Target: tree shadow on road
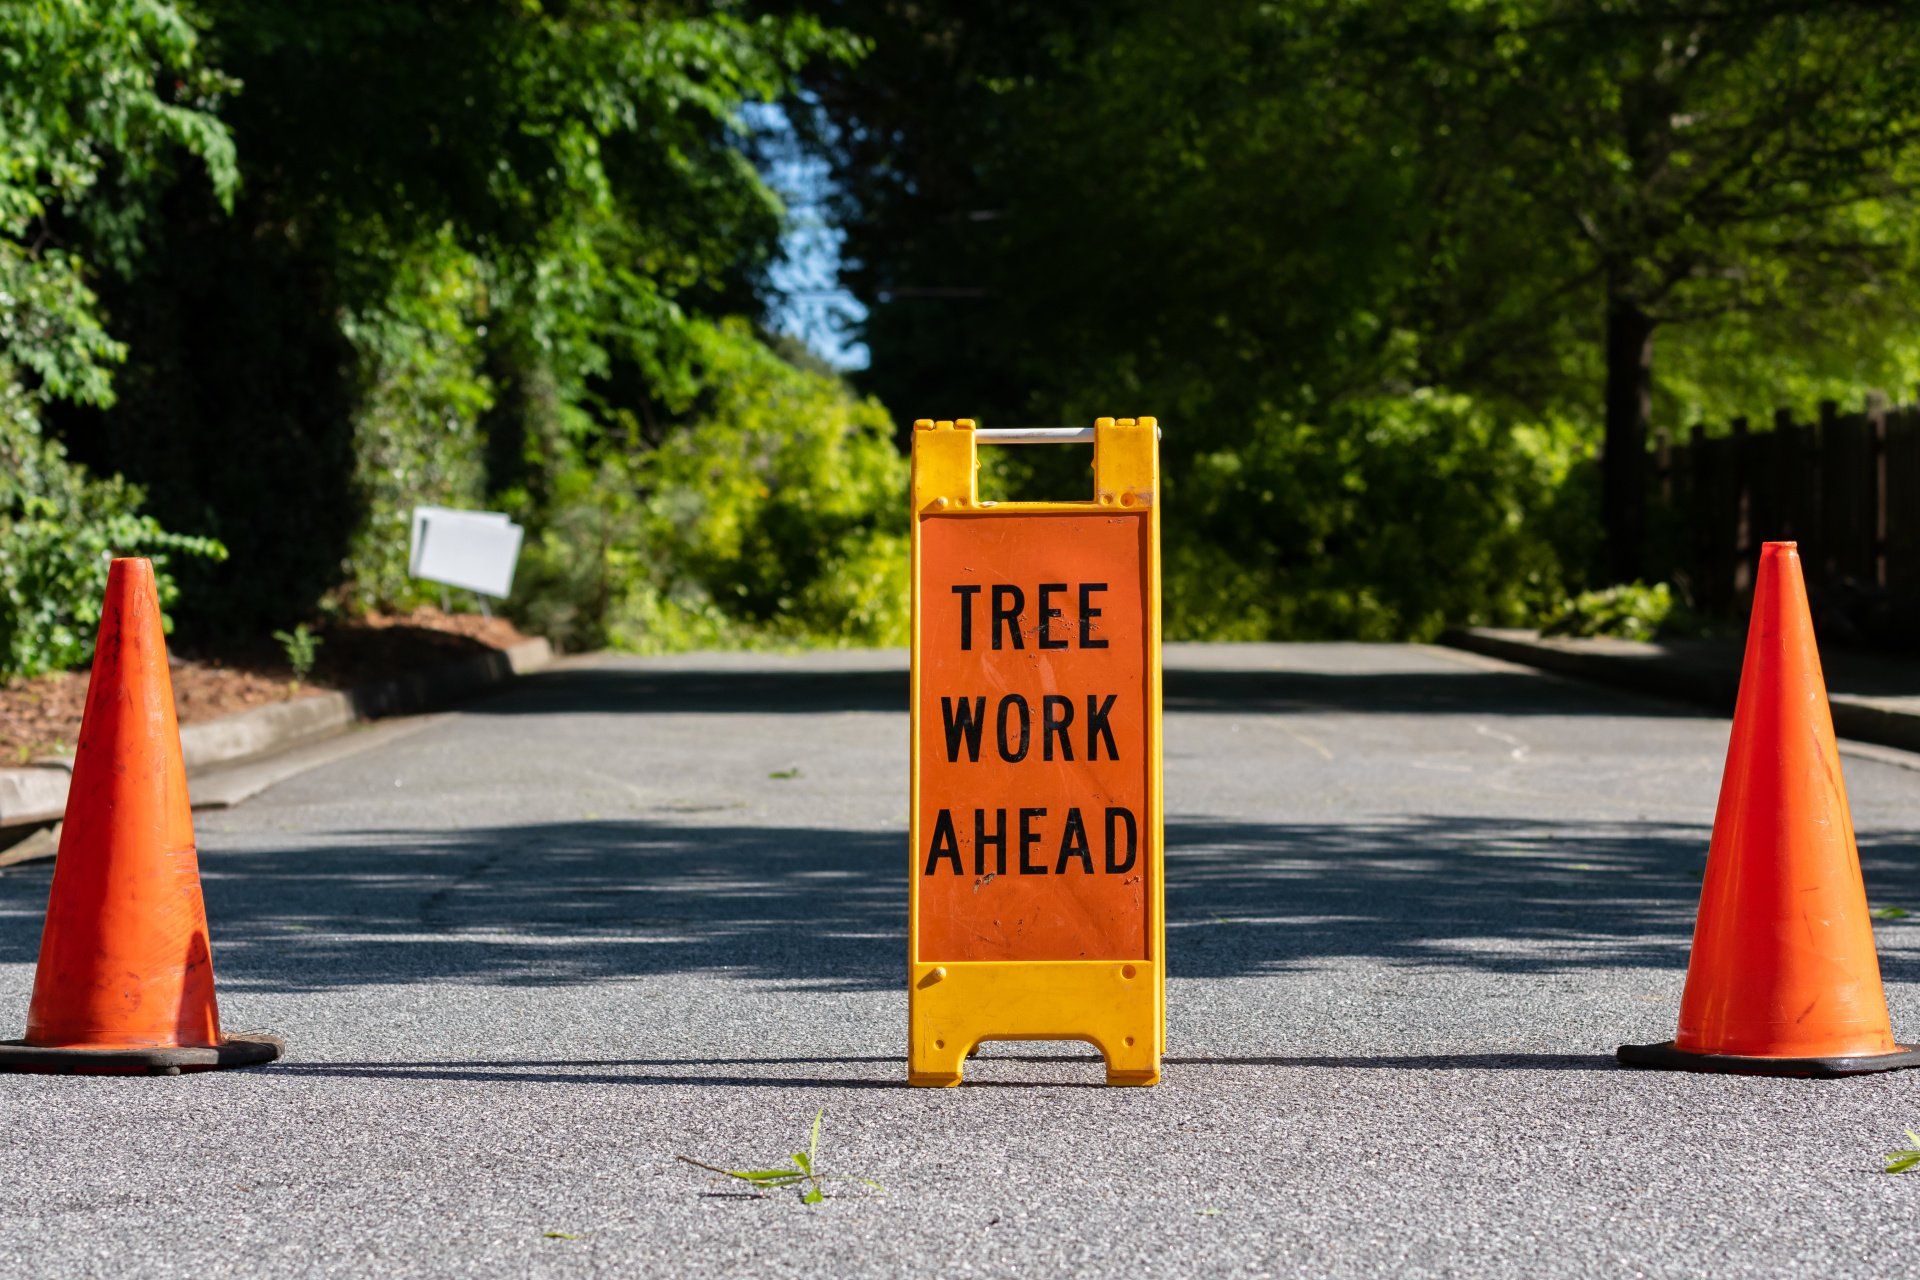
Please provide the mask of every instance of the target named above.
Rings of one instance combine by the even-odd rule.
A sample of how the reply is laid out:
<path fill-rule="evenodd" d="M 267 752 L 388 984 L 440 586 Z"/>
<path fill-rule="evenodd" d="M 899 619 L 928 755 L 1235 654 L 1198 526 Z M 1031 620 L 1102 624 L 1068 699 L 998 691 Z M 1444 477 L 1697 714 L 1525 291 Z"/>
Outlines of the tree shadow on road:
<path fill-rule="evenodd" d="M 1348 957 L 1499 972 L 1563 972 L 1591 966 L 1684 965 L 1706 844 L 1705 830 L 1638 824 L 1573 824 L 1468 818 L 1421 817 L 1322 824 L 1183 821 L 1176 825 L 1181 844 L 1168 876 L 1169 958 L 1174 974 L 1191 977 L 1226 977 L 1316 967 Z"/>
<path fill-rule="evenodd" d="M 1632 715 L 1638 717 L 1699 717 L 1702 712 L 1641 695 L 1546 678 L 1532 673 L 1464 666 L 1376 670 L 1332 671 L 1285 668 L 1221 669 L 1179 666 L 1176 659 L 1165 668 L 1163 702 L 1167 713 L 1365 715 Z M 545 715 L 570 713 L 810 715 L 828 711 L 907 712 L 910 686 L 902 657 L 891 662 L 847 669 L 785 670 L 603 665 L 564 667 L 531 676 L 504 693 L 469 705 L 469 713 L 489 715 Z"/>
<path fill-rule="evenodd" d="M 1700 711 L 1632 693 L 1546 678 L 1531 672 L 1468 667 L 1390 671 L 1348 671 L 1181 669 L 1169 666 L 1164 675 L 1163 706 L 1167 713 L 1228 713 L 1232 714 L 1544 716 L 1629 715 L 1636 717 L 1700 717 Z"/>
<path fill-rule="evenodd" d="M 565 984 L 694 973 L 772 987 L 829 991 L 898 990 L 904 980 L 906 869 L 901 832 L 620 820 L 433 831 L 361 832 L 266 848 L 210 851 L 203 855 L 206 894 L 224 983 L 258 991 L 295 991 L 403 983 Z M 1351 961 L 1508 974 L 1550 974 L 1627 965 L 1684 966 L 1707 839 L 1706 829 L 1429 816 L 1328 823 L 1173 820 L 1169 825 L 1169 967 L 1174 978 L 1220 978 L 1305 971 Z M 44 863 L 0 874 L 0 962 L 33 962 L 49 874 Z M 1863 845 L 1872 900 L 1920 909 L 1920 836 L 1898 832 Z M 1883 968 L 1892 981 L 1920 980 L 1920 923 L 1882 927 Z"/>
<path fill-rule="evenodd" d="M 782 670 L 599 665 L 565 666 L 528 676 L 501 694 L 476 701 L 463 709 L 469 714 L 494 715 L 617 714 L 698 714 L 809 715 L 845 711 L 906 712 L 909 695 L 908 674 L 902 658 L 899 664 L 842 670 Z"/>
<path fill-rule="evenodd" d="M 1347 957 L 1508 973 L 1548 973 L 1628 966 L 1685 967 L 1710 834 L 1706 826 L 1533 822 L 1501 819 L 1424 817 L 1328 824 L 1173 823 L 1167 893 L 1170 970 L 1180 977 L 1226 977 L 1313 967 Z M 1875 903 L 1920 904 L 1920 832 L 1893 832 L 1860 839 L 1865 880 Z M 1920 928 L 1894 923 L 1881 929 L 1882 969 L 1889 981 L 1920 980 Z"/>

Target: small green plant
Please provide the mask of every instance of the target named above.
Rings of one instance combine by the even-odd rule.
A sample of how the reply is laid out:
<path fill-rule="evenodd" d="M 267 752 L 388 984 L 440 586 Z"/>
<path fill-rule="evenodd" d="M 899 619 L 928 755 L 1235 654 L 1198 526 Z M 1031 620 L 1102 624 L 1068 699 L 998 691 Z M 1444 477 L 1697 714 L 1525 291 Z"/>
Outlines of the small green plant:
<path fill-rule="evenodd" d="M 305 623 L 300 623 L 292 631 L 280 630 L 273 632 L 273 638 L 281 644 L 293 673 L 291 689 L 297 691 L 310 673 L 315 663 L 318 649 L 323 642 Z"/>
<path fill-rule="evenodd" d="M 1911 913 L 1907 910 L 1897 906 L 1884 906 L 1873 909 L 1870 913 L 1872 919 L 1887 921 L 1906 919 Z"/>
<path fill-rule="evenodd" d="M 835 1181 L 854 1181 L 874 1190 L 883 1190 L 878 1182 L 868 1178 L 828 1178 L 820 1173 L 818 1165 L 818 1147 L 824 1108 L 816 1111 L 805 1150 L 792 1153 L 790 1166 L 782 1168 L 755 1170 L 739 1170 L 720 1167 L 682 1155 L 677 1157 L 680 1161 L 704 1170 L 748 1183 L 761 1193 L 789 1187 L 802 1190 L 801 1203 L 814 1206 L 825 1200 L 825 1184 Z"/>
<path fill-rule="evenodd" d="M 1884 1158 L 1884 1172 L 1890 1174 L 1903 1174 L 1920 1166 L 1920 1135 L 1910 1129 L 1905 1131 L 1907 1136 L 1914 1145 L 1909 1148 L 1899 1149 L 1889 1153 Z"/>
<path fill-rule="evenodd" d="M 797 766 L 771 772 L 767 776 L 773 780 L 790 780 L 796 778 L 800 771 Z"/>
<path fill-rule="evenodd" d="M 1675 600 L 1670 587 L 1663 582 L 1650 587 L 1636 582 L 1582 593 L 1567 600 L 1546 615 L 1540 627 L 1542 635 L 1580 638 L 1605 637 L 1649 641 L 1680 628 L 1686 613 Z"/>

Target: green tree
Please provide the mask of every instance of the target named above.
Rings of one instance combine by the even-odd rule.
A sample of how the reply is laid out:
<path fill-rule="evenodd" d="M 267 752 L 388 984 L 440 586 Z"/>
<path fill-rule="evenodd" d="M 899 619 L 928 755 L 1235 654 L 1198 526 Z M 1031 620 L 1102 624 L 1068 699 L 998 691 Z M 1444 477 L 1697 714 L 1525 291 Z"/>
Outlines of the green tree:
<path fill-rule="evenodd" d="M 1514 619 L 1560 590 L 1555 556 L 1522 551 L 1521 517 L 1539 510 L 1563 470 L 1564 434 L 1548 427 L 1517 434 L 1508 421 L 1447 391 L 1425 366 L 1435 340 L 1421 298 L 1436 215 L 1420 202 L 1419 128 L 1342 62 L 1338 30 L 1296 7 L 1175 1 L 1138 6 L 844 6 L 835 16 L 875 42 L 870 73 L 820 69 L 818 138 L 844 178 L 853 282 L 870 303 L 871 385 L 905 417 L 971 415 L 989 421 L 1082 421 L 1102 413 L 1156 413 L 1165 423 L 1169 624 L 1177 634 L 1243 637 L 1430 634 L 1449 621 Z M 1008 461 L 1012 485 L 1073 495 L 1084 485 L 1084 459 L 1031 450 Z M 1482 537 L 1486 553 L 1454 557 Z"/>
<path fill-rule="evenodd" d="M 230 201 L 238 179 L 230 137 L 212 113 L 229 82 L 200 62 L 196 32 L 176 5 L 139 0 L 9 4 L 0 21 L 0 262 L 0 385 L 11 387 L 18 402 L 41 405 L 56 399 L 108 404 L 112 398 L 110 367 L 126 354 L 103 328 L 90 285 L 95 267 L 75 246 L 83 240 L 109 265 L 123 269 L 137 252 L 153 189 L 183 157 L 202 161 L 217 200 Z"/>
<path fill-rule="evenodd" d="M 1506 0 L 1496 5 L 1447 0 L 1432 5 L 1368 6 L 1346 16 L 1345 39 L 1363 55 L 1358 65 L 1402 100 L 1410 84 L 1435 113 L 1431 195 L 1452 205 L 1445 241 L 1484 270 L 1512 301 L 1486 308 L 1496 322 L 1474 324 L 1466 366 L 1510 368 L 1516 347 L 1537 364 L 1553 360 L 1546 343 L 1600 334 L 1604 379 L 1603 510 L 1609 575 L 1625 581 L 1642 571 L 1648 438 L 1654 401 L 1656 335 L 1677 325 L 1797 343 L 1810 359 L 1838 356 L 1915 329 L 1914 181 L 1920 171 L 1920 50 L 1911 6 L 1880 2 L 1745 0 Z M 1573 336 L 1551 318 L 1558 307 L 1576 317 Z M 1737 369 L 1738 343 L 1718 344 Z"/>
<path fill-rule="evenodd" d="M 90 476 L 43 430 L 46 412 L 60 402 L 106 406 L 114 401 L 113 368 L 127 353 L 104 325 L 95 289 L 101 270 L 123 269 L 139 254 L 155 190 L 184 163 L 203 170 L 190 180 L 210 183 L 215 200 L 230 200 L 237 178 L 230 138 L 213 114 L 229 84 L 202 61 L 195 31 L 178 6 L 153 0 L 43 0 L 0 8 L 0 675 L 27 674 L 82 662 L 90 650 L 107 555 L 168 547 L 217 555 L 214 544 L 171 537 L 140 511 L 141 492 L 115 479 Z M 160 555 L 162 595 L 172 590 Z"/>
<path fill-rule="evenodd" d="M 1686 420 L 1764 387 L 1825 390 L 1913 367 L 1912 113 L 1920 57 L 1906 5 L 1699 0 L 1380 0 L 1019 6 L 843 0 L 834 19 L 875 43 L 859 72 L 824 65 L 809 73 L 823 111 L 814 135 L 842 178 L 854 286 L 870 307 L 871 385 L 905 416 L 971 414 L 999 421 L 1153 411 L 1166 420 L 1169 496 L 1219 450 L 1276 457 L 1265 434 L 1302 421 L 1336 458 L 1383 398 L 1470 394 L 1492 418 L 1487 444 L 1574 486 L 1562 499 L 1534 482 L 1501 491 L 1502 515 L 1555 542 L 1561 566 L 1525 590 L 1552 595 L 1555 577 L 1583 574 L 1601 526 L 1611 537 L 1605 577 L 1637 571 L 1648 420 L 1655 402 Z M 1246 526 L 1285 531 L 1305 508 L 1336 512 L 1362 476 L 1314 465 L 1315 486 L 1255 484 L 1256 466 L 1174 513 L 1168 535 L 1260 557 L 1283 579 L 1317 558 L 1308 539 L 1245 540 Z M 1356 593 L 1408 598 L 1358 529 L 1314 571 Z M 1460 593 L 1455 622 L 1508 610 L 1511 598 Z M 1590 469 L 1569 464 L 1601 444 L 1605 505 L 1585 503 Z M 1435 499 L 1462 511 L 1485 495 L 1444 492 L 1434 461 Z M 1652 359 L 1654 333 L 1674 359 L 1664 389 Z M 1382 538 L 1401 513 L 1380 509 L 1374 527 Z"/>
<path fill-rule="evenodd" d="M 756 271 L 777 245 L 783 209 L 748 156 L 741 105 L 782 95 L 807 61 L 853 55 L 853 45 L 809 17 L 751 18 L 726 3 L 299 0 L 273 5 L 201 0 L 206 45 L 243 87 L 220 104 L 244 178 L 232 215 L 180 183 L 169 189 L 149 250 L 106 299 L 134 355 L 128 381 L 139 392 L 109 414 L 65 416 L 61 428 L 76 451 L 144 483 L 165 519 L 222 536 L 235 560 L 197 581 L 201 631 L 260 630 L 307 614 L 324 594 L 352 608 L 414 600 L 403 573 L 408 507 L 422 500 L 474 505 L 504 493 L 537 525 L 558 498 L 558 480 L 658 442 L 682 423 L 663 407 L 695 391 L 692 324 L 704 316 L 757 309 Z"/>

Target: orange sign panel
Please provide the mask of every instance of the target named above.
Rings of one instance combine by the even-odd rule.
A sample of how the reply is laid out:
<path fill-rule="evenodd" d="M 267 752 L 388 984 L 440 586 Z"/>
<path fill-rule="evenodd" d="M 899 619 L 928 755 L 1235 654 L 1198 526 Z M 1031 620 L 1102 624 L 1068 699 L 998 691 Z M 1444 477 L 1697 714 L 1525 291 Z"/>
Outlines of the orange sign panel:
<path fill-rule="evenodd" d="M 1094 512 L 928 516 L 920 526 L 917 711 L 919 782 L 916 822 L 919 961 L 1140 960 L 1150 955 L 1150 798 L 1148 612 L 1151 525 L 1136 512 Z"/>

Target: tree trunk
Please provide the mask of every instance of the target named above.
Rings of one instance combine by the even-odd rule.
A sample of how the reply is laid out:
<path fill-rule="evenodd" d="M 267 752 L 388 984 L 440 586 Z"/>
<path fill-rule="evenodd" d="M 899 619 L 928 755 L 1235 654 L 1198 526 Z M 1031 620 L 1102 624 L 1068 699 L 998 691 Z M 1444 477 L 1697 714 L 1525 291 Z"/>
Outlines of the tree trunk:
<path fill-rule="evenodd" d="M 1610 582 L 1630 582 L 1643 574 L 1646 519 L 1647 455 L 1651 413 L 1651 368 L 1655 323 L 1635 302 L 1610 288 L 1606 316 L 1605 431 L 1602 458 L 1602 515 L 1606 568 Z"/>

